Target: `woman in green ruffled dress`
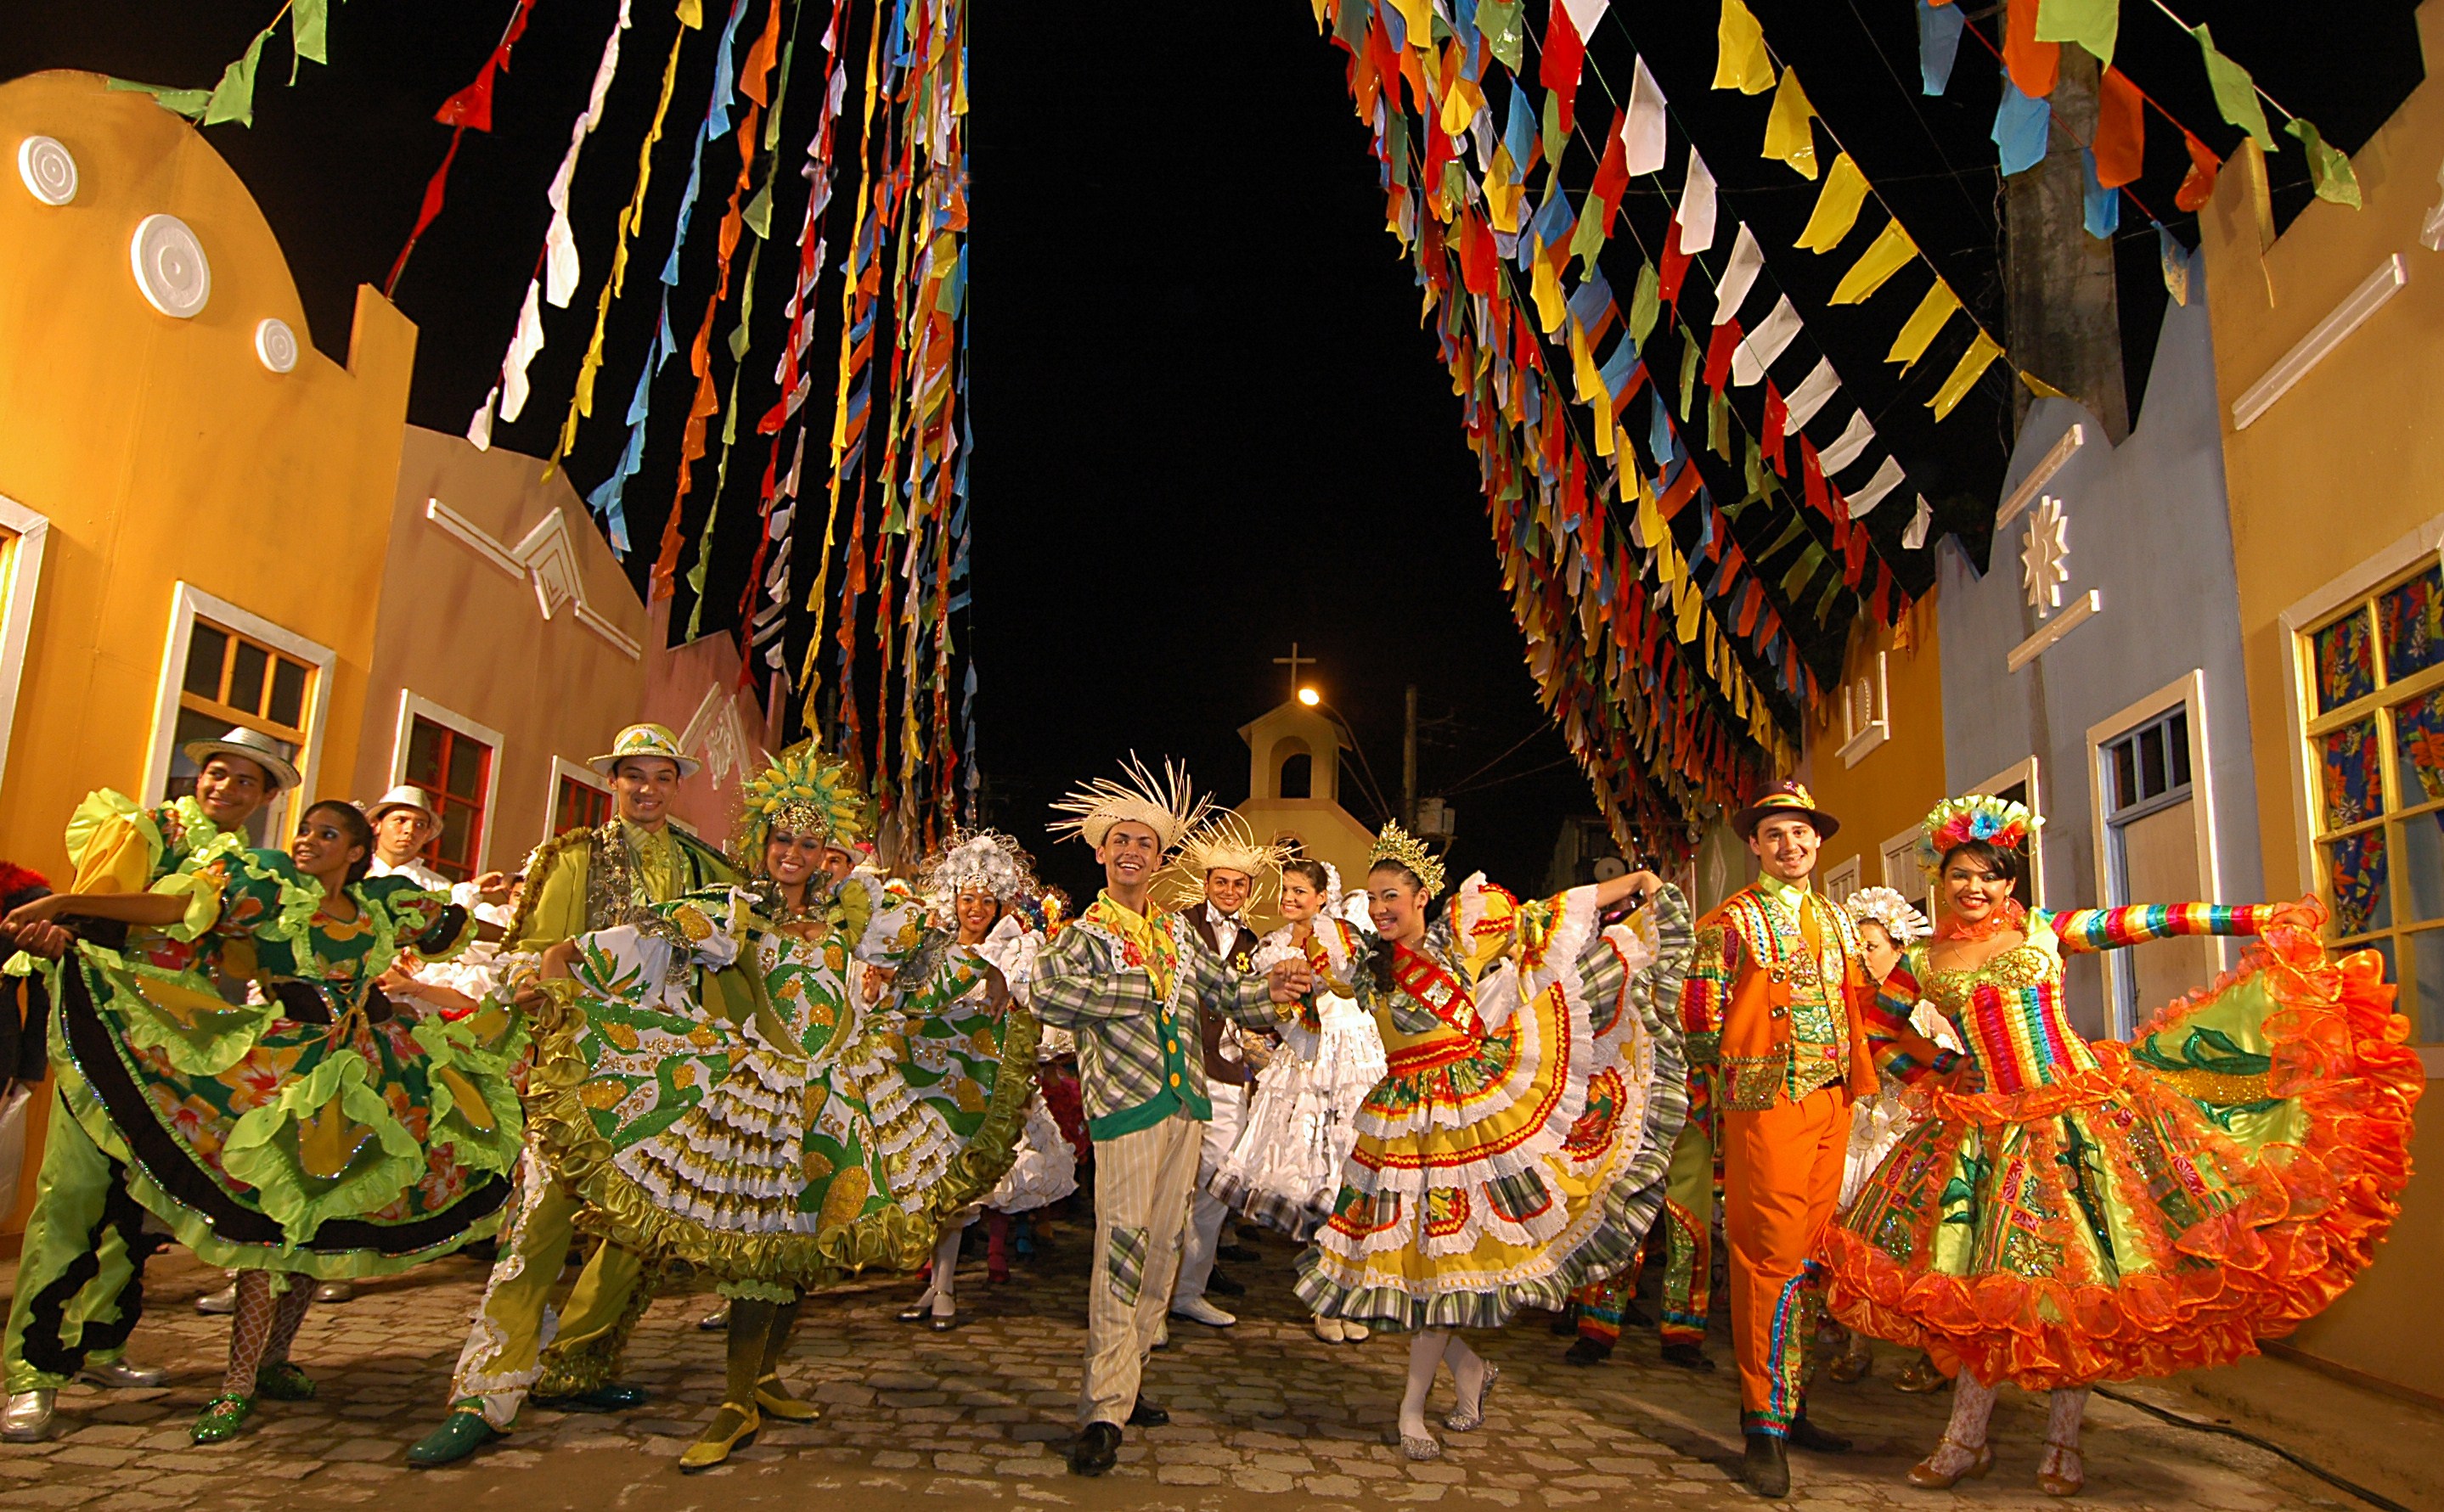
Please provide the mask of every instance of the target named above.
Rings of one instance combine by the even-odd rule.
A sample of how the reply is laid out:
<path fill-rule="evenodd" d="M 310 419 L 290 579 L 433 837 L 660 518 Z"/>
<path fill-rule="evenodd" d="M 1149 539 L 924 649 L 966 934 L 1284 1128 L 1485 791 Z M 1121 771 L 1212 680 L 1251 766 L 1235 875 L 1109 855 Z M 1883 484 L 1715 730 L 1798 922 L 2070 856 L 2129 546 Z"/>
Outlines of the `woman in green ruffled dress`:
<path fill-rule="evenodd" d="M 552 1003 L 540 1024 L 528 1108 L 546 1160 L 590 1208 L 586 1225 L 642 1255 L 680 1263 L 712 1278 L 730 1302 L 727 1392 L 713 1422 L 679 1462 L 690 1472 L 720 1464 L 768 1418 L 808 1422 L 820 1410 L 791 1394 L 777 1369 L 802 1295 L 868 1267 L 912 1272 L 927 1263 L 944 1223 L 992 1189 L 1010 1163 L 1030 1086 L 1038 1029 L 988 962 L 925 927 L 925 908 L 903 889 L 860 874 L 833 885 L 823 856 L 853 845 L 866 823 L 866 802 L 846 771 L 803 745 L 749 785 L 737 851 L 756 876 L 749 887 L 704 890 L 657 908 L 651 922 L 596 931 L 551 948 L 542 965 Z M 871 968 L 891 979 L 873 1007 L 851 977 Z"/>
<path fill-rule="evenodd" d="M 197 945 L 228 977 L 255 982 L 257 1001 L 233 1005 L 144 972 L 117 953 L 83 943 L 50 969 L 68 1060 L 57 1062 L 65 1103 L 96 1144 L 127 1167 L 133 1193 L 205 1263 L 238 1272 L 229 1372 L 192 1430 L 198 1444 L 234 1437 L 260 1395 L 287 1401 L 312 1396 L 315 1384 L 286 1356 L 318 1281 L 396 1273 L 489 1234 L 500 1224 L 522 1135 L 522 1115 L 507 1071 L 522 1047 L 522 1032 L 497 1008 L 451 1023 L 397 1013 L 374 982 L 404 954 L 443 960 L 473 935 L 467 912 L 400 877 L 366 878 L 371 828 L 352 804 L 325 801 L 307 809 L 289 853 L 229 847 L 195 871 L 183 893 L 58 894 L 11 913 L 11 926 L 70 914 L 156 929 Z"/>

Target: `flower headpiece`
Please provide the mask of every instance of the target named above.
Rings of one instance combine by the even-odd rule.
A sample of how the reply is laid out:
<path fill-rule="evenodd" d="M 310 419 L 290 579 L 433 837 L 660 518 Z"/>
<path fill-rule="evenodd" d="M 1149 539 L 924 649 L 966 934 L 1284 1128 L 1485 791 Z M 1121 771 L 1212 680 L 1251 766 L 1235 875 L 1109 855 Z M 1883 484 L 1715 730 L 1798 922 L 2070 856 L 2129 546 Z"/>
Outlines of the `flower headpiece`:
<path fill-rule="evenodd" d="M 1208 814 L 1211 801 L 1195 795 L 1185 765 L 1167 759 L 1159 776 L 1133 753 L 1122 767 L 1122 780 L 1101 778 L 1090 781 L 1052 805 L 1056 814 L 1065 815 L 1046 827 L 1054 835 L 1074 836 L 1100 849 L 1112 825 L 1125 821 L 1141 822 L 1155 831 L 1161 850 L 1168 854 Z"/>
<path fill-rule="evenodd" d="M 1897 946 L 1905 947 L 1929 932 L 1931 926 L 1926 917 L 1902 894 L 1895 889 L 1880 886 L 1862 889 L 1850 894 L 1843 902 L 1843 907 L 1855 923 L 1877 923 Z"/>
<path fill-rule="evenodd" d="M 810 739 L 784 750 L 767 770 L 742 784 L 743 809 L 732 841 L 738 857 L 750 870 L 759 870 L 765 844 L 775 829 L 798 836 L 818 835 L 842 849 L 855 851 L 864 840 L 872 825 L 872 802 L 844 761 L 828 760 Z"/>
<path fill-rule="evenodd" d="M 2037 821 L 2029 810 L 2022 803 L 1981 794 L 1972 794 L 1942 801 L 1926 816 L 1916 850 L 1921 868 L 1930 876 L 1939 873 L 1943 856 L 1971 840 L 1986 841 L 2002 850 L 2015 850 L 2027 840 Z"/>
<path fill-rule="evenodd" d="M 1426 850 L 1422 842 L 1395 821 L 1388 821 L 1379 833 L 1369 856 L 1369 870 L 1387 861 L 1407 870 L 1417 878 L 1428 899 L 1439 894 L 1445 884 L 1445 872 L 1441 861 Z"/>
<path fill-rule="evenodd" d="M 984 891 L 1007 906 L 1036 890 L 1031 858 L 1013 838 L 996 831 L 955 833 L 950 845 L 930 859 L 921 873 L 922 888 L 930 907 L 939 916 L 949 916 L 960 892 Z"/>

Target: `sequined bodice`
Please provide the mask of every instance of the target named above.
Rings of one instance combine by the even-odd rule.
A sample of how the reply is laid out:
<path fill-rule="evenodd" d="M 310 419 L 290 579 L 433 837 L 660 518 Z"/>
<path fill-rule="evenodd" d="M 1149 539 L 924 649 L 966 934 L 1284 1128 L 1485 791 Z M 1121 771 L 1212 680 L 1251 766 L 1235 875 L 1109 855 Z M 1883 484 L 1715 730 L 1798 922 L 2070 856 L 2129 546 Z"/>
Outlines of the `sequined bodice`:
<path fill-rule="evenodd" d="M 1971 1077 L 1978 1089 L 2009 1092 L 2057 1081 L 2071 1072 L 2095 1068 L 2097 1059 L 2068 1021 L 2064 998 L 2063 963 L 2052 933 L 2040 930 L 2020 945 L 2000 951 L 1973 968 L 1945 970 L 1931 966 L 1923 947 L 1914 950 L 1912 966 L 1928 1003 L 1954 1025 L 1972 1060 Z"/>

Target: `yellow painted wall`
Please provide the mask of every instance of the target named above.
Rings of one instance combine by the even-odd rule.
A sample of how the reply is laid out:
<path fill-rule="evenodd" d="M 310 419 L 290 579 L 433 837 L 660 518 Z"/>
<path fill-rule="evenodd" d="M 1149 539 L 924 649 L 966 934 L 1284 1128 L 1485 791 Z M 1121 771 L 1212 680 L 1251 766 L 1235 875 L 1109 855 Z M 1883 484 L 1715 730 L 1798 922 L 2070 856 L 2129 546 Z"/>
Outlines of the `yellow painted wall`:
<path fill-rule="evenodd" d="M 2217 374 L 2268 896 L 2299 896 L 2312 886 L 2300 862 L 2300 786 L 2279 616 L 2444 511 L 2444 258 L 2419 245 L 2422 220 L 2437 199 L 2436 164 L 2444 153 L 2444 3 L 2429 0 L 2418 15 L 2429 77 L 2352 160 L 2364 197 L 2362 210 L 2317 202 L 2273 240 L 2262 160 L 2249 145 L 2229 163 L 2200 222 Z M 2433 1394 L 2444 1394 L 2444 1318 L 2434 1303 L 2444 1267 L 2444 1142 L 2430 1111 L 2416 1144 L 2420 1174 L 2379 1261 L 2330 1312 L 2303 1328 L 2292 1342 L 2305 1353 Z M 2246 430 L 2234 430 L 2230 406 L 2383 263 L 2398 253 L 2409 267 L 2408 283 Z M 2283 171 L 2297 174 L 2299 160 L 2287 141 Z"/>
<path fill-rule="evenodd" d="M 1821 847 L 1817 874 L 1820 879 L 1853 857 L 1861 858 L 1861 886 L 1884 884 L 1879 848 L 1884 839 L 1917 823 L 1945 794 L 1943 715 L 1936 601 L 1933 593 L 1916 602 L 1898 626 L 1858 625 L 1843 666 L 1846 683 L 1871 673 L 1876 654 L 1884 653 L 1891 735 L 1848 767 L 1839 754 L 1846 734 L 1838 699 L 1828 699 L 1809 717 L 1801 774 L 1822 806 L 1841 821 L 1840 832 Z"/>
<path fill-rule="evenodd" d="M 336 651 L 320 772 L 335 789 L 356 765 L 416 330 L 380 295 L 361 289 L 344 368 L 306 344 L 305 316 L 279 246 L 243 184 L 195 129 L 139 93 L 106 91 L 101 76 L 60 70 L 0 84 L 0 494 L 51 521 L 0 807 L 0 854 L 60 878 L 66 867 L 61 827 L 77 801 L 98 784 L 137 792 L 144 775 L 176 581 L 183 581 Z M 165 317 L 146 303 L 132 275 L 130 241 L 139 220 L 162 212 L 192 226 L 211 264 L 211 297 L 194 319 Z M 56 138 L 76 159 L 79 185 L 71 204 L 46 206 L 18 181 L 15 148 L 29 134 Z M 265 316 L 287 322 L 302 346 L 294 371 L 275 376 L 256 359 L 253 331 Z M 31 1193 L 28 1184 L 2 1228 L 20 1228 Z"/>

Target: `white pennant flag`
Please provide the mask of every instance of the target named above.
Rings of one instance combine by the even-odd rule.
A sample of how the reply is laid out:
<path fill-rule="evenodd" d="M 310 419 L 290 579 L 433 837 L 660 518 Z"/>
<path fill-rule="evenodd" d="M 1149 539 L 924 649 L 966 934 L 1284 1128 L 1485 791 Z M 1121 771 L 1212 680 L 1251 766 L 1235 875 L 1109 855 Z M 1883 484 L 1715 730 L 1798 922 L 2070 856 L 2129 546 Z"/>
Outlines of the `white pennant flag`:
<path fill-rule="evenodd" d="M 1562 6 L 1582 41 L 1591 38 L 1595 27 L 1609 8 L 1610 0 L 1562 0 Z"/>
<path fill-rule="evenodd" d="M 1820 358 L 1820 361 L 1787 400 L 1787 415 L 1783 429 L 1786 436 L 1794 435 L 1811 419 L 1838 389 L 1838 378 L 1827 358 Z"/>
<path fill-rule="evenodd" d="M 1627 171 L 1634 175 L 1659 172 L 1666 161 L 1666 99 L 1641 57 L 1635 63 L 1632 96 L 1620 134 L 1626 156 Z"/>
<path fill-rule="evenodd" d="M 1736 386 L 1752 386 L 1762 379 L 1767 370 L 1795 338 L 1802 326 L 1801 319 L 1787 295 L 1783 295 L 1758 328 L 1747 334 L 1734 351 L 1731 363 L 1731 382 Z"/>
<path fill-rule="evenodd" d="M 1750 291 L 1763 265 L 1761 249 L 1747 224 L 1740 222 L 1734 243 L 1723 274 L 1717 285 L 1713 324 L 1718 326 L 1736 317 L 1739 308 Z"/>
<path fill-rule="evenodd" d="M 519 416 L 529 395 L 528 367 L 545 343 L 545 331 L 540 311 L 538 284 L 530 279 L 520 315 L 519 323 L 504 360 L 500 413 L 503 422 L 514 422 Z"/>
<path fill-rule="evenodd" d="M 1678 246 L 1682 253 L 1692 255 L 1712 249 L 1716 234 L 1716 196 L 1713 177 L 1694 144 L 1689 151 L 1687 174 L 1681 201 L 1675 218 L 1679 228 Z"/>
<path fill-rule="evenodd" d="M 501 388 L 496 383 L 471 420 L 465 438 L 479 452 L 489 452 L 494 421 L 495 406 Z"/>
<path fill-rule="evenodd" d="M 1875 431 L 1862 411 L 1856 411 L 1842 433 L 1831 446 L 1819 452 L 1819 462 L 1823 472 L 1828 477 L 1841 470 L 1857 458 L 1875 438 Z"/>
<path fill-rule="evenodd" d="M 1931 507 L 1921 493 L 1917 500 L 1916 509 L 1911 522 L 1904 533 L 1901 544 L 1904 549 L 1916 551 L 1924 545 L 1932 524 Z"/>
<path fill-rule="evenodd" d="M 1888 453 L 1868 482 L 1860 491 L 1848 498 L 1848 516 L 1854 520 L 1861 518 L 1879 504 L 1885 496 L 1904 481 L 1904 473 L 1897 459 Z"/>

